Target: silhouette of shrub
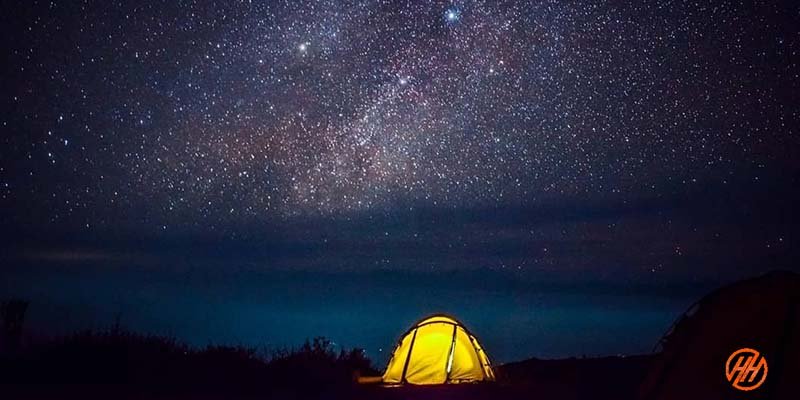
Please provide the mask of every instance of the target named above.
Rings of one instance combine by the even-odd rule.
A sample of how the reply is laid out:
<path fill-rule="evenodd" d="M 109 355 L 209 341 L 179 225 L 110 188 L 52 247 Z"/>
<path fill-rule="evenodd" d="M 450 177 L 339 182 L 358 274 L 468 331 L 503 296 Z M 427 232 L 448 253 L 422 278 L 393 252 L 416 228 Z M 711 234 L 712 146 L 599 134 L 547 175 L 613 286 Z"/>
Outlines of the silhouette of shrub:
<path fill-rule="evenodd" d="M 320 337 L 315 338 L 296 349 L 275 351 L 270 357 L 263 357 L 253 348 L 238 346 L 208 346 L 202 349 L 195 349 L 168 337 L 144 335 L 114 329 L 107 332 L 85 331 L 27 348 L 23 353 L 0 355 L 0 382 L 23 383 L 90 383 L 119 384 L 159 390 L 202 391 L 216 390 L 226 393 L 290 394 L 299 393 L 305 397 L 345 391 L 352 385 L 353 372 L 374 373 L 369 360 L 361 349 L 337 349 L 330 340 Z"/>
<path fill-rule="evenodd" d="M 0 351 L 4 351 L 8 352 L 15 350 L 19 347 L 24 324 L 25 316 L 29 303 L 23 300 L 14 299 L 0 302 Z"/>

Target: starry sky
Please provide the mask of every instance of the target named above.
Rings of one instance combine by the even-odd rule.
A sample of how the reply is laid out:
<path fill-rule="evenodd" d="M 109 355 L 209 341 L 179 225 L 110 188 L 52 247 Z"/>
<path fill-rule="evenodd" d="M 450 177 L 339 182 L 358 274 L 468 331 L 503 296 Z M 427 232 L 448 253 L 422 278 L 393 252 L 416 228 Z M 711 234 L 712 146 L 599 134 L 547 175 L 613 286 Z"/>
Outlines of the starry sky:
<path fill-rule="evenodd" d="M 165 332 L 196 343 L 215 341 L 295 345 L 308 335 L 327 334 L 342 343 L 363 346 L 376 358 L 411 322 L 432 311 L 446 311 L 462 317 L 503 359 L 647 351 L 678 313 L 707 288 L 777 268 L 797 270 L 799 203 L 800 6 L 793 2 L 718 2 L 666 1 L 624 4 L 610 1 L 195 1 L 34 1 L 5 5 L 0 21 L 3 53 L 0 128 L 0 220 L 2 224 L 0 295 L 31 298 L 31 321 L 42 331 L 55 332 L 108 323 L 114 314 L 126 316 L 132 329 Z M 633 326 L 645 335 L 619 334 L 618 330 Z M 352 328 L 367 323 L 374 331 Z"/>

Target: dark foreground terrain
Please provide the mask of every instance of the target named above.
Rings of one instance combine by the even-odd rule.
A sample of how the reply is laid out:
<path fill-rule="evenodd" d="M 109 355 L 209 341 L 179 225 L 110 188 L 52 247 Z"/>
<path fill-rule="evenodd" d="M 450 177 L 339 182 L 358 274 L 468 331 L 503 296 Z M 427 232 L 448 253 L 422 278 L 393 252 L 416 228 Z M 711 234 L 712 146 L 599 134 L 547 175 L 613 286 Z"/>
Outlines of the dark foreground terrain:
<path fill-rule="evenodd" d="M 497 366 L 498 383 L 419 387 L 410 386 L 390 388 L 353 384 L 354 376 L 380 374 L 359 349 L 337 351 L 329 341 L 319 337 L 299 348 L 265 355 L 248 348 L 213 346 L 200 350 L 190 348 L 170 339 L 113 331 L 104 333 L 84 333 L 45 343 L 1 348 L 0 365 L 1 398 L 39 399 L 44 398 L 217 399 L 281 398 L 292 399 L 447 399 L 541 398 L 566 399 L 598 398 L 633 399 L 651 357 L 647 356 L 552 360 L 530 360 Z"/>

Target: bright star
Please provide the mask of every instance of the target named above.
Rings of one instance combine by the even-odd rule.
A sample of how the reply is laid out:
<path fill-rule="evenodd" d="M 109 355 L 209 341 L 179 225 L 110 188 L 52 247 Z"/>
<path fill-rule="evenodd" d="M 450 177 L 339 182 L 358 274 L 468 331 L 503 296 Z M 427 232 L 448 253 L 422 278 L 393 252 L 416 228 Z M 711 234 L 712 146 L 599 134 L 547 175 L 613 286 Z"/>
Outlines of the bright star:
<path fill-rule="evenodd" d="M 460 18 L 460 12 L 461 11 L 456 8 L 449 8 L 445 13 L 445 17 L 446 21 L 450 23 L 454 23 L 458 21 Z"/>

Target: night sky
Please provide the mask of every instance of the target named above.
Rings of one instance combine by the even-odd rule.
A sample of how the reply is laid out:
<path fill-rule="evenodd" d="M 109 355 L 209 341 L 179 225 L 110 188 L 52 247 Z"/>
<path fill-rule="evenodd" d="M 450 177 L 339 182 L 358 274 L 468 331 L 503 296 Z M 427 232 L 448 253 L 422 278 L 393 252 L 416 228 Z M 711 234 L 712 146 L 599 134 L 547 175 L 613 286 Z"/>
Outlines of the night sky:
<path fill-rule="evenodd" d="M 110 326 L 116 318 L 130 330 L 172 335 L 194 344 L 235 343 L 272 347 L 299 345 L 306 338 L 324 334 L 339 344 L 364 347 L 379 363 L 408 325 L 428 313 L 445 311 L 463 319 L 497 360 L 646 352 L 681 312 L 704 292 L 721 284 L 774 269 L 799 270 L 800 182 L 800 5 L 793 1 L 729 4 L 721 2 L 489 1 L 197 1 L 124 1 L 4 2 L 0 23 L 4 60 L 0 65 L 0 296 L 30 299 L 29 328 L 42 336 Z"/>

